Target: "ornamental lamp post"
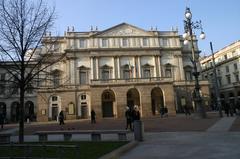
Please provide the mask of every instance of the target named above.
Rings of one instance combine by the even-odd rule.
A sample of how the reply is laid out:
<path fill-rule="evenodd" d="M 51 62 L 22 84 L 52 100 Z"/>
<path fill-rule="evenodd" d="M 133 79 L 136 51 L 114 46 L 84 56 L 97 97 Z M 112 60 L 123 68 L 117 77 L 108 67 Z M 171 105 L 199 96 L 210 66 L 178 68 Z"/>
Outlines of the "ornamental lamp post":
<path fill-rule="evenodd" d="M 199 78 L 200 72 L 198 72 L 197 64 L 198 62 L 198 58 L 199 56 L 196 57 L 196 53 L 198 53 L 199 52 L 195 52 L 194 43 L 195 34 L 193 33 L 193 29 L 199 29 L 201 30 L 200 39 L 205 39 L 205 35 L 202 29 L 202 25 L 200 20 L 195 22 L 192 21 L 192 14 L 190 10 L 191 9 L 187 7 L 185 11 L 185 15 L 184 26 L 185 33 L 182 36 L 184 40 L 184 45 L 187 45 L 189 42 L 190 40 L 191 47 L 191 51 L 192 55 L 190 58 L 193 65 L 193 75 L 195 78 L 195 83 L 194 94 L 193 98 L 196 112 L 195 113 L 195 117 L 200 118 L 206 118 L 206 114 L 201 95 L 200 91 Z"/>

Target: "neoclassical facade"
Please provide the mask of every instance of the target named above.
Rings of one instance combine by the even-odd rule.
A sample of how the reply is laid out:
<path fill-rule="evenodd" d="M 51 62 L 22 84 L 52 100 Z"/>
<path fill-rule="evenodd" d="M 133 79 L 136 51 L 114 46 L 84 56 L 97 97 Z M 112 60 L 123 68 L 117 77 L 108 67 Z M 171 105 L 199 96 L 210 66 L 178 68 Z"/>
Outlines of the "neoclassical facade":
<path fill-rule="evenodd" d="M 190 46 L 183 46 L 183 41 L 177 30 L 167 31 L 161 31 L 153 30 L 147 31 L 132 25 L 123 23 L 102 31 L 94 30 L 87 32 L 78 32 L 68 29 L 62 37 L 56 37 L 57 41 L 54 45 L 56 53 L 66 52 L 66 58 L 62 61 L 52 66 L 48 71 L 51 72 L 52 82 L 43 82 L 40 89 L 37 94 L 37 100 L 38 110 L 37 119 L 40 121 L 55 120 L 61 109 L 65 112 L 66 119 L 87 118 L 90 116 L 90 112 L 93 108 L 99 118 L 113 117 L 118 118 L 124 117 L 124 114 L 126 106 L 132 107 L 138 104 L 142 116 L 146 117 L 158 114 L 161 106 L 167 107 L 171 116 L 182 111 L 182 105 L 189 105 L 193 107 L 191 94 L 194 87 L 194 83 L 192 75 L 192 64 L 190 60 L 191 52 Z M 201 81 L 201 86 L 204 98 L 207 104 L 209 93 L 207 81 Z M 194 42 L 197 55 L 199 52 L 196 39 Z"/>
<path fill-rule="evenodd" d="M 210 84 L 211 91 L 212 105 L 214 109 L 216 106 L 216 101 L 214 87 L 214 83 L 218 80 L 219 85 L 220 97 L 223 105 L 227 102 L 234 104 L 240 103 L 240 79 L 239 74 L 240 62 L 239 64 L 240 58 L 240 41 L 237 41 L 225 47 L 214 53 L 214 57 L 215 62 L 216 66 L 217 78 L 215 80 L 213 73 L 213 57 L 209 56 L 204 58 L 200 61 L 202 69 L 202 78 L 206 80 L 209 80 Z"/>
<path fill-rule="evenodd" d="M 50 80 L 41 81 L 38 85 L 38 90 L 34 95 L 34 111 L 38 121 L 43 121 L 56 120 L 60 111 L 63 109 L 66 119 L 70 119 L 89 118 L 91 109 L 94 109 L 98 118 L 123 118 L 126 106 L 131 108 L 135 105 L 139 105 L 141 117 L 148 117 L 159 114 L 161 106 L 168 108 L 169 115 L 176 115 L 176 113 L 183 111 L 184 104 L 194 109 L 192 94 L 194 87 L 194 78 L 192 75 L 193 68 L 190 59 L 192 55 L 190 45 L 183 46 L 183 38 L 179 35 L 177 30 L 165 31 L 160 31 L 152 29 L 148 31 L 126 23 L 122 23 L 102 31 L 92 29 L 87 32 L 76 32 L 73 28 L 66 31 L 63 36 L 51 37 L 54 41 L 49 42 L 50 35 L 46 35 L 42 44 L 51 46 L 54 55 L 65 53 L 66 57 L 46 70 Z M 209 95 L 208 81 L 200 81 L 202 96 L 204 100 L 204 104 L 208 107 Z M 196 39 L 194 41 L 196 56 L 198 56 L 199 52 Z M 11 108 L 7 105 L 7 116 L 11 117 Z M 44 55 L 44 48 L 42 52 Z"/>

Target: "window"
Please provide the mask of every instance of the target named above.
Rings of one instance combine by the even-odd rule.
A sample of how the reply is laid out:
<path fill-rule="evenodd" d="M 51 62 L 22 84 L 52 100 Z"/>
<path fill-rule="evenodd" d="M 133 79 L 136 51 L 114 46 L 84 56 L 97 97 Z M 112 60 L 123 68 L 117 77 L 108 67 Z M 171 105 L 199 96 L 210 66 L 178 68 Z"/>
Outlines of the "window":
<path fill-rule="evenodd" d="M 112 46 L 117 46 L 116 43 L 117 45 L 117 40 L 118 39 L 114 38 L 112 40 Z"/>
<path fill-rule="evenodd" d="M 227 55 L 224 55 L 224 59 L 226 60 L 228 58 Z"/>
<path fill-rule="evenodd" d="M 26 91 L 26 93 L 31 94 L 33 93 L 33 86 L 30 84 L 28 84 Z"/>
<path fill-rule="evenodd" d="M 58 71 L 54 73 L 53 76 L 53 85 L 54 87 L 58 87 L 60 84 L 60 73 Z"/>
<path fill-rule="evenodd" d="M 219 86 L 222 86 L 222 78 L 220 77 L 218 77 Z"/>
<path fill-rule="evenodd" d="M 126 38 L 121 39 L 123 40 L 122 43 L 124 47 L 128 46 L 128 39 Z"/>
<path fill-rule="evenodd" d="M 221 75 L 221 70 L 219 68 L 217 71 L 218 75 Z"/>
<path fill-rule="evenodd" d="M 58 97 L 56 96 L 52 96 L 52 101 L 57 101 L 58 99 Z"/>
<path fill-rule="evenodd" d="M 172 72 L 171 65 L 169 64 L 165 66 L 165 77 L 172 77 Z"/>
<path fill-rule="evenodd" d="M 191 81 L 192 79 L 192 67 L 190 66 L 186 66 L 184 67 L 185 73 L 185 78 L 187 81 Z M 202 78 L 203 76 L 203 80 L 205 76 L 203 74 Z"/>
<path fill-rule="evenodd" d="M 235 78 L 236 82 L 239 82 L 239 74 L 235 74 Z"/>
<path fill-rule="evenodd" d="M 231 76 L 229 75 L 226 76 L 227 82 L 229 84 L 231 84 Z"/>
<path fill-rule="evenodd" d="M 102 70 L 102 79 L 104 80 L 108 80 L 110 78 L 110 74 L 109 70 Z"/>
<path fill-rule="evenodd" d="M 107 47 L 108 45 L 108 39 L 102 39 L 102 47 Z"/>
<path fill-rule="evenodd" d="M 148 46 L 148 39 L 147 38 L 143 38 L 143 46 Z"/>
<path fill-rule="evenodd" d="M 127 79 L 131 78 L 132 74 L 132 67 L 128 64 L 127 64 L 123 66 L 123 79 Z"/>
<path fill-rule="evenodd" d="M 125 79 L 129 79 L 130 77 L 130 70 L 124 70 L 123 73 L 123 78 Z"/>
<path fill-rule="evenodd" d="M 5 73 L 1 73 L 0 76 L 0 81 L 5 81 L 5 76 L 6 74 Z"/>
<path fill-rule="evenodd" d="M 133 38 L 132 41 L 132 46 L 136 46 L 136 38 Z"/>
<path fill-rule="evenodd" d="M 163 38 L 162 40 L 163 44 L 163 46 L 168 46 L 168 39 L 167 38 Z"/>
<path fill-rule="evenodd" d="M 192 79 L 192 72 L 190 70 L 186 70 L 185 74 L 186 78 L 187 81 L 191 81 Z"/>
<path fill-rule="evenodd" d="M 151 77 L 151 73 L 149 72 L 151 72 L 149 68 L 148 70 L 147 68 L 143 70 L 143 76 L 144 78 L 148 78 Z"/>
<path fill-rule="evenodd" d="M 81 100 L 86 100 L 86 94 L 82 94 L 81 96 Z"/>
<path fill-rule="evenodd" d="M 74 115 L 74 104 L 73 103 L 69 103 L 68 106 L 68 114 L 72 115 L 73 113 Z"/>
<path fill-rule="evenodd" d="M 4 95 L 5 91 L 5 85 L 2 85 L 1 83 L 0 88 L 0 95 Z"/>
<path fill-rule="evenodd" d="M 230 72 L 229 71 L 229 66 L 226 66 L 225 69 L 226 69 L 226 73 Z"/>
<path fill-rule="evenodd" d="M 236 51 L 232 51 L 232 57 L 236 56 Z"/>
<path fill-rule="evenodd" d="M 234 63 L 234 69 L 237 70 L 238 70 L 238 66 L 237 63 Z"/>
<path fill-rule="evenodd" d="M 84 48 L 85 46 L 85 40 L 84 39 L 80 39 L 80 48 Z"/>
<path fill-rule="evenodd" d="M 79 73 L 80 79 L 80 84 L 87 84 L 87 73 L 85 71 L 81 71 L 80 69 L 80 75 Z"/>

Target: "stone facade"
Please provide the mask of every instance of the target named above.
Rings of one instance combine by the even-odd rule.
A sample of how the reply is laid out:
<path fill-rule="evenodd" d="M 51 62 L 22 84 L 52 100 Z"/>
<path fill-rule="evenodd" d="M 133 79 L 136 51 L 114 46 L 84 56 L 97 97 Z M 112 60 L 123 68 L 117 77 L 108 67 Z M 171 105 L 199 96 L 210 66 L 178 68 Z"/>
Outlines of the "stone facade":
<path fill-rule="evenodd" d="M 216 66 L 217 79 L 218 81 L 214 78 L 213 69 L 213 57 L 211 56 L 206 57 L 201 59 L 200 64 L 201 62 L 202 72 L 202 78 L 206 80 L 209 80 L 210 84 L 211 92 L 211 104 L 213 108 L 213 109 L 217 109 L 216 106 L 216 97 L 214 89 L 214 85 L 217 81 L 219 83 L 219 87 L 221 102 L 222 100 L 222 102 L 223 107 L 226 102 L 233 104 L 232 105 L 238 104 L 239 106 L 240 102 L 240 79 L 239 74 L 240 62 L 239 64 L 240 56 L 240 41 L 237 41 L 229 45 L 214 53 L 214 58 Z"/>
<path fill-rule="evenodd" d="M 161 31 L 153 30 L 147 31 L 127 23 L 123 23 L 102 31 L 92 29 L 88 32 L 77 32 L 68 28 L 64 36 L 52 37 L 48 34 L 43 40 L 43 44 L 52 48 L 56 56 L 60 53 L 66 53 L 66 57 L 61 61 L 48 68 L 45 72 L 50 72 L 50 80 L 41 82 L 36 97 L 37 121 L 43 121 L 56 120 L 60 111 L 63 109 L 66 119 L 89 118 L 91 110 L 94 109 L 98 118 L 113 118 L 123 118 L 126 106 L 132 107 L 137 104 L 140 109 L 141 116 L 147 117 L 159 114 L 160 107 L 167 107 L 170 115 L 175 115 L 179 112 L 183 112 L 183 104 L 193 108 L 191 95 L 194 87 L 194 78 L 192 75 L 193 67 L 190 58 L 192 54 L 190 45 L 183 45 L 183 40 L 177 30 L 165 31 Z M 202 94 L 206 102 L 209 100 L 208 81 L 200 81 Z M 199 52 L 196 39 L 194 39 L 195 51 L 197 57 Z M 50 38 L 56 39 L 53 44 L 48 42 Z M 45 50 L 42 50 L 43 55 Z"/>

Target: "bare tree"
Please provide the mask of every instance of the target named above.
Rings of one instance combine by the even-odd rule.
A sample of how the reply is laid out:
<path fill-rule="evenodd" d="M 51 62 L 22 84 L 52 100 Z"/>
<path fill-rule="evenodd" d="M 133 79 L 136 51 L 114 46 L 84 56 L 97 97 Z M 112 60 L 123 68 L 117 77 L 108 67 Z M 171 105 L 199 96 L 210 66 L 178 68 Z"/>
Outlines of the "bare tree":
<path fill-rule="evenodd" d="M 7 81 L 10 81 L 19 87 L 20 92 L 19 103 L 20 101 L 19 114 L 19 142 L 22 143 L 24 142 L 24 105 L 25 91 L 29 88 L 29 84 L 35 80 L 33 79 L 38 79 L 39 75 L 46 70 L 46 68 L 61 60 L 65 56 L 64 53 L 60 53 L 52 59 L 54 51 L 51 45 L 57 39 L 50 36 L 45 37 L 48 30 L 52 27 L 55 19 L 55 15 L 54 8 L 48 8 L 46 4 L 41 0 L 0 0 L 0 67 L 6 70 L 6 72 L 10 75 L 10 79 Z M 42 44 L 43 39 L 45 44 L 50 44 L 44 46 Z M 11 67 L 8 66 L 10 62 Z"/>

